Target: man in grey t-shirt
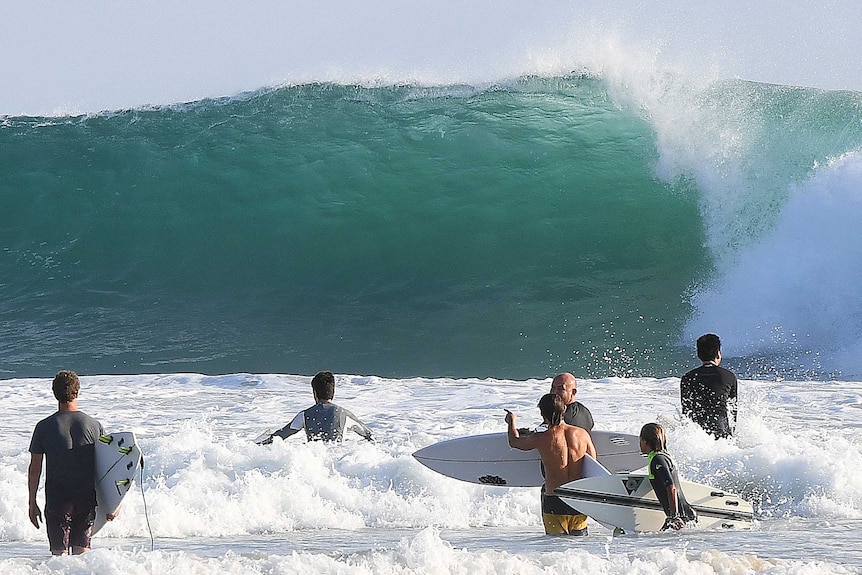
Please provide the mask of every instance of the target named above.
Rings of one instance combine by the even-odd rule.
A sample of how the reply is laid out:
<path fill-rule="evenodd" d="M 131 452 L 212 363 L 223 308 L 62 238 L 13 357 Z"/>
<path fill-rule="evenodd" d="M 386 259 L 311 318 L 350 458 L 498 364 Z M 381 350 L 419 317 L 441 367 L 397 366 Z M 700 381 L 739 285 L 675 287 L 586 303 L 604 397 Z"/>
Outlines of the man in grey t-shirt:
<path fill-rule="evenodd" d="M 80 387 L 78 376 L 73 371 L 61 371 L 55 376 L 52 386 L 54 395 L 58 402 L 58 411 L 36 425 L 30 444 L 31 461 L 28 470 L 29 516 L 32 523 L 38 530 L 42 514 L 36 500 L 44 459 L 46 463 L 45 502 L 45 515 L 44 520 L 52 554 L 57 555 L 67 554 L 71 548 L 72 553 L 79 554 L 89 550 L 95 514 L 96 502 L 94 461 L 95 443 L 105 431 L 98 421 L 78 410 L 77 399 Z"/>

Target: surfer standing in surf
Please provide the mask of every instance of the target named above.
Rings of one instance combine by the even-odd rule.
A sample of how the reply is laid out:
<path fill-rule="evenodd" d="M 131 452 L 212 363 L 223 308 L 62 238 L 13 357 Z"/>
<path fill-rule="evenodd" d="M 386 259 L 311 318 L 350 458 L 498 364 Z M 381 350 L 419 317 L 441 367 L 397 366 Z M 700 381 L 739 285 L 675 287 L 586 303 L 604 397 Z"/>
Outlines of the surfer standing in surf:
<path fill-rule="evenodd" d="M 663 427 L 656 423 L 648 423 L 642 427 L 640 434 L 640 448 L 643 453 L 648 454 L 648 477 L 655 493 L 664 510 L 666 519 L 661 531 L 669 529 L 680 530 L 688 522 L 696 520 L 696 514 L 687 501 L 681 488 L 677 468 L 669 455 L 665 452 L 666 444 L 666 436 Z"/>
<path fill-rule="evenodd" d="M 345 428 L 352 430 L 367 440 L 373 441 L 371 430 L 347 409 L 332 403 L 335 391 L 335 377 L 330 371 L 323 371 L 316 374 L 312 380 L 311 384 L 315 401 L 315 405 L 298 413 L 291 422 L 258 443 L 265 445 L 271 443 L 275 437 L 287 438 L 305 428 L 307 440 L 342 441 Z"/>
<path fill-rule="evenodd" d="M 521 435 L 515 425 L 516 416 L 507 409 L 505 419 L 508 426 L 508 442 L 510 447 L 526 451 L 534 449 L 538 450 L 545 470 L 545 483 L 542 489 L 542 514 L 546 534 L 587 535 L 587 517 L 567 505 L 557 496 L 551 495 L 556 488 L 568 482 L 583 478 L 583 460 L 585 453 L 596 458 L 596 451 L 589 433 L 582 428 L 565 423 L 562 418 L 566 408 L 564 401 L 557 395 L 549 392 L 540 399 L 538 406 L 548 430 Z"/>
<path fill-rule="evenodd" d="M 73 555 L 89 551 L 96 510 L 95 467 L 95 443 L 104 432 L 100 422 L 78 410 L 77 402 L 80 386 L 79 377 L 73 371 L 59 371 L 52 382 L 53 393 L 58 402 L 58 411 L 36 425 L 29 448 L 31 459 L 28 470 L 29 516 L 32 524 L 38 529 L 42 516 L 36 498 L 44 458 L 46 462 L 45 503 L 44 521 L 52 555 L 66 555 L 71 547 Z M 110 521 L 114 516 L 105 516 Z"/>
<path fill-rule="evenodd" d="M 592 430 L 594 426 L 593 418 L 588 408 L 575 399 L 577 392 L 577 380 L 573 374 L 567 372 L 561 373 L 554 377 L 551 384 L 550 393 L 557 395 L 562 399 L 566 407 L 563 416 L 564 423 L 582 428 L 588 431 Z"/>
<path fill-rule="evenodd" d="M 697 356 L 702 362 L 701 366 L 688 372 L 682 376 L 680 386 L 680 395 L 683 414 L 691 419 L 717 439 L 731 437 L 736 423 L 737 378 L 731 371 L 720 366 L 722 358 L 720 337 L 711 333 L 700 336 L 696 342 Z"/>

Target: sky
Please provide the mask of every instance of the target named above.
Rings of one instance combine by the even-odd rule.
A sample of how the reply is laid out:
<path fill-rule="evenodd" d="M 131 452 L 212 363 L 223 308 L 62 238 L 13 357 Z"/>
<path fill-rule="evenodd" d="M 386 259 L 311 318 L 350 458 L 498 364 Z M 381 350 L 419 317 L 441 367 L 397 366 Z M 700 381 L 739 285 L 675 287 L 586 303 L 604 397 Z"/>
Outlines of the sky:
<path fill-rule="evenodd" d="M 361 4 L 330 0 L 261 0 L 251 3 L 217 0 L 127 2 L 114 0 L 19 2 L 4 0 L 0 14 L 0 115 L 49 115 L 92 112 L 192 101 L 208 97 L 230 96 L 268 86 L 319 81 L 370 84 L 478 84 L 501 81 L 527 74 L 563 74 L 576 70 L 614 67 L 621 59 L 688 73 L 810 87 L 862 91 L 862 4 L 855 0 L 808 2 L 729 0 L 715 4 L 670 0 L 660 2 L 599 0 L 373 0 Z"/>

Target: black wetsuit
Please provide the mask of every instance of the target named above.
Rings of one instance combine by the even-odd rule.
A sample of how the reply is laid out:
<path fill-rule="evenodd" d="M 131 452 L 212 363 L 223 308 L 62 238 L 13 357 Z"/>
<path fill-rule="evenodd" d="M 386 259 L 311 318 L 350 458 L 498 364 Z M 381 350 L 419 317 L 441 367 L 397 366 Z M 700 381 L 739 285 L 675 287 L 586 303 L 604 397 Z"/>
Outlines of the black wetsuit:
<path fill-rule="evenodd" d="M 671 484 L 676 486 L 678 516 L 687 522 L 695 520 L 696 514 L 687 501 L 681 487 L 676 467 L 669 455 L 663 451 L 650 453 L 648 463 L 649 479 L 657 498 L 660 502 L 667 517 L 672 517 L 672 510 L 668 495 L 668 488 Z"/>
<path fill-rule="evenodd" d="M 588 408 L 579 402 L 575 401 L 567 406 L 563 418 L 565 423 L 582 428 L 588 431 L 592 430 L 594 426 L 593 418 Z"/>
<path fill-rule="evenodd" d="M 730 371 L 707 362 L 702 366 L 688 372 L 681 378 L 680 395 L 683 414 L 690 418 L 705 430 L 718 438 L 732 436 L 731 417 L 735 426 L 736 420 L 737 377 Z M 729 403 L 731 408 L 729 415 L 728 410 Z"/>

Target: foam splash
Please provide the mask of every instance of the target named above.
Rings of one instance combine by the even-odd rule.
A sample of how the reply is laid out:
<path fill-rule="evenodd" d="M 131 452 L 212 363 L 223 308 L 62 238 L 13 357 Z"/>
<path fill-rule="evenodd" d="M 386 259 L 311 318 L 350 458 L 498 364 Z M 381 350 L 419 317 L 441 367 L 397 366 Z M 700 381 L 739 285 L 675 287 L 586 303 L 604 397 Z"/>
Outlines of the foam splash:
<path fill-rule="evenodd" d="M 358 574 L 389 573 L 395 575 L 424 575 L 428 573 L 468 573 L 480 575 L 507 573 L 534 575 L 563 571 L 583 573 L 587 575 L 622 575 L 634 572 L 655 573 L 670 572 L 695 575 L 733 573 L 799 575 L 815 572 L 825 574 L 845 574 L 849 571 L 841 564 L 815 559 L 805 561 L 762 558 L 754 554 L 732 555 L 714 550 L 690 554 L 682 550 L 662 548 L 604 557 L 573 546 L 562 550 L 530 551 L 518 554 L 499 550 L 458 548 L 441 538 L 437 530 L 430 528 L 403 539 L 394 548 L 347 554 L 296 552 L 288 554 L 228 551 L 218 556 L 210 557 L 182 551 L 131 551 L 112 549 L 97 549 L 81 556 L 56 558 L 48 560 L 18 559 L 0 559 L 0 574 L 99 573 L 105 575 L 133 573 L 144 575 L 170 572 L 177 575 L 204 573 L 242 574 L 247 573 L 305 573 L 309 575 L 323 575 L 349 572 Z"/>
<path fill-rule="evenodd" d="M 862 154 L 854 151 L 833 159 L 816 169 L 810 178 L 798 186 L 794 186 L 772 229 L 755 245 L 744 251 L 724 269 L 715 283 L 698 291 L 692 301 L 699 314 L 687 325 L 686 334 L 690 339 L 708 331 L 720 333 L 732 355 L 748 355 L 768 353 L 790 356 L 800 364 L 818 364 L 852 377 L 860 373 L 857 359 L 862 348 L 858 341 L 862 328 L 862 304 L 858 297 L 858 286 L 862 278 L 862 250 L 858 222 L 862 216 Z"/>

